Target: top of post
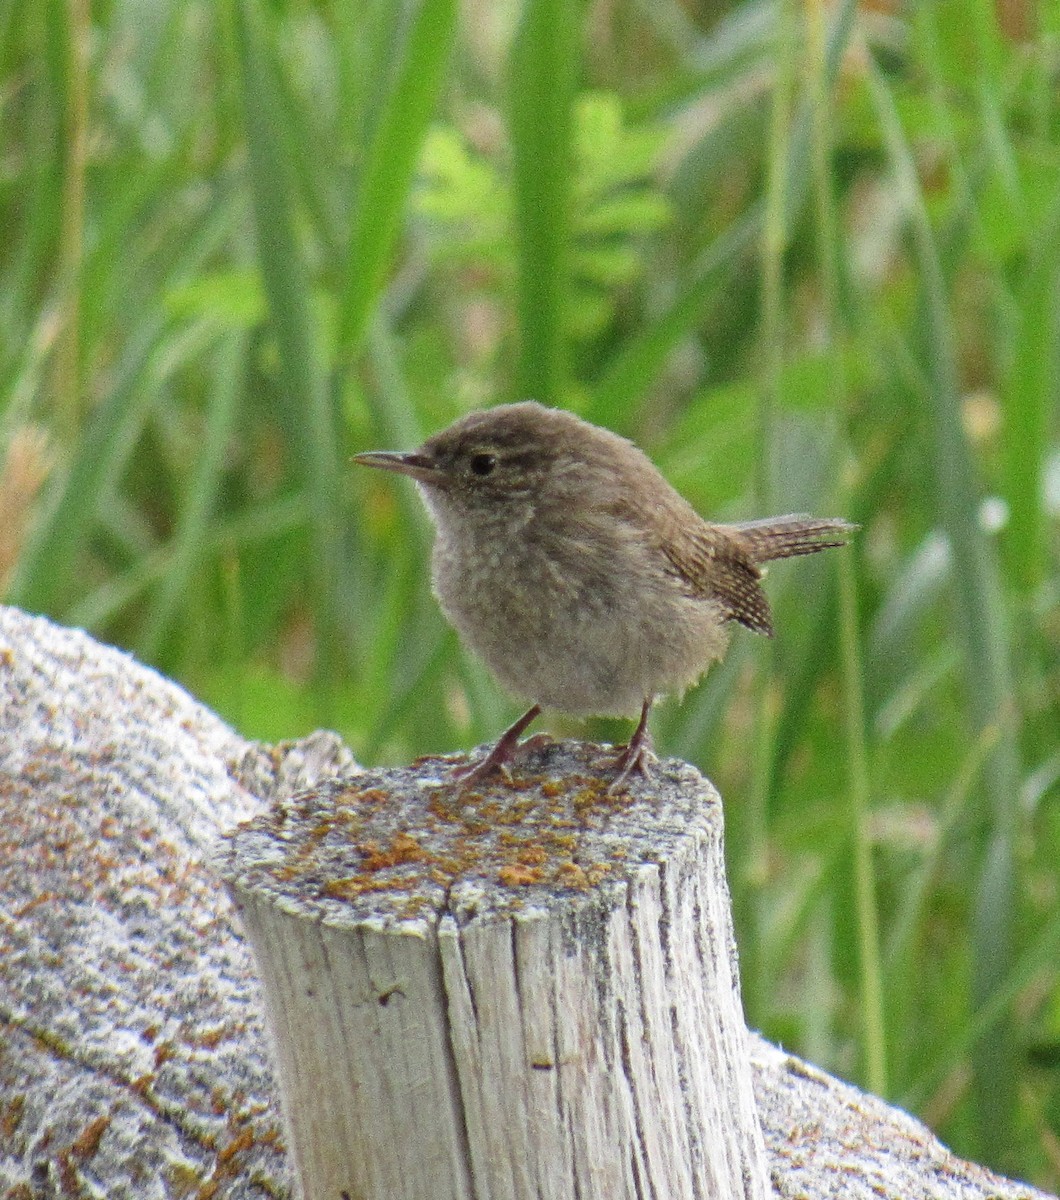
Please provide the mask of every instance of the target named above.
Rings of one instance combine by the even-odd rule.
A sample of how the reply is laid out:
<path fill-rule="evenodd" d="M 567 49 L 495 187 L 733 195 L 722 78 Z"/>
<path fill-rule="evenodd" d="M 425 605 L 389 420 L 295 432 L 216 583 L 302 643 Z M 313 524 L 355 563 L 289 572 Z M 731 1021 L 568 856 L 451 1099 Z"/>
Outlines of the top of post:
<path fill-rule="evenodd" d="M 688 860 L 677 848 L 692 838 L 721 839 L 721 801 L 712 785 L 689 765 L 677 760 L 660 761 L 649 780 L 637 779 L 625 795 L 610 795 L 600 746 L 540 739 L 521 758 L 511 777 L 469 787 L 448 780 L 451 763 L 444 758 L 423 758 L 407 768 L 378 769 L 328 781 L 279 803 L 227 835 L 216 864 L 234 892 L 254 892 L 308 918 L 339 925 L 371 923 L 389 929 L 408 924 L 410 930 L 449 915 L 462 924 L 474 918 L 509 917 L 587 900 L 619 903 L 627 883 L 646 865 Z"/>

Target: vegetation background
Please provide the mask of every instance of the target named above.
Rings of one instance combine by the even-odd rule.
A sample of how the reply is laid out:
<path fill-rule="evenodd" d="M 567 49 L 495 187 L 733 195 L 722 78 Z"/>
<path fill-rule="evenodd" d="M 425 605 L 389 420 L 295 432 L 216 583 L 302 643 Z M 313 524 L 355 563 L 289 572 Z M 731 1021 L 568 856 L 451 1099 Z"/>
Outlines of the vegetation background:
<path fill-rule="evenodd" d="M 221 0 L 0 0 L 0 584 L 5 599 L 118 642 L 181 681 L 248 735 L 278 740 L 330 725 L 369 763 L 468 746 L 495 736 L 516 710 L 457 646 L 428 593 L 426 521 L 410 486 L 345 464 L 356 449 L 411 446 L 467 409 L 532 395 L 635 437 L 701 511 L 723 520 L 799 509 L 850 516 L 864 527 L 853 549 L 771 572 L 779 635 L 773 645 L 741 633 L 724 667 L 656 719 L 659 748 L 697 762 L 723 791 L 747 1014 L 771 1038 L 921 1114 L 957 1151 L 1054 1189 L 1060 1185 L 1060 404 L 1060 7 L 1045 0 L 835 0 Z"/>

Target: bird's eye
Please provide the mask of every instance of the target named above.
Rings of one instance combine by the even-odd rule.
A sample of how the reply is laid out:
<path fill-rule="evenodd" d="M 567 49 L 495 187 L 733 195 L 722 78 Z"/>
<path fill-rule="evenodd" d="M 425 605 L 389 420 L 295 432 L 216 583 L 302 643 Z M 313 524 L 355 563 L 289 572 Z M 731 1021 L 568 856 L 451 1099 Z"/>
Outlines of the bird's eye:
<path fill-rule="evenodd" d="M 483 477 L 490 475 L 494 470 L 497 464 L 496 456 L 488 453 L 478 453 L 471 457 L 469 464 L 472 473 L 478 476 Z"/>

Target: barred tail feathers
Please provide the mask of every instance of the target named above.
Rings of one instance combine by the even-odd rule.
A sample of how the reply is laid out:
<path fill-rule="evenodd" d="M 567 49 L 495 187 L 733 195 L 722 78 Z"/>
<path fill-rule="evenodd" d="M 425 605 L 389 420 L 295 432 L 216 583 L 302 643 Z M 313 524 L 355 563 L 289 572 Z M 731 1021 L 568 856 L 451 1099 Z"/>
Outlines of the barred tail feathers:
<path fill-rule="evenodd" d="M 816 518 L 803 514 L 791 514 L 741 523 L 732 526 L 749 547 L 753 560 L 758 563 L 815 553 L 821 550 L 845 545 L 859 527 L 842 519 L 834 518 Z"/>

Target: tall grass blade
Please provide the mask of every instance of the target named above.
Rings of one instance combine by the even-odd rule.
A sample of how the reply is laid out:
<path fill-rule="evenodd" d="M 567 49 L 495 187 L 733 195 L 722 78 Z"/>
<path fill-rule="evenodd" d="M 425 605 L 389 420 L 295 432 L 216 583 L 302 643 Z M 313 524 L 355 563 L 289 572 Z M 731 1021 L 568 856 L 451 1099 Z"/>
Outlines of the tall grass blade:
<path fill-rule="evenodd" d="M 981 731 L 970 748 L 960 769 L 942 804 L 935 833 L 918 865 L 907 880 L 892 921 L 887 941 L 887 956 L 891 969 L 903 979 L 913 980 L 915 974 L 912 957 L 917 932 L 926 928 L 923 918 L 931 886 L 952 838 L 956 835 L 958 823 L 967 813 L 974 786 L 987 757 L 995 747 L 1000 730 L 997 726 Z"/>
<path fill-rule="evenodd" d="M 72 441 L 79 430 L 83 404 L 81 381 L 82 336 L 81 317 L 87 158 L 89 85 L 88 72 L 90 21 L 87 0 L 69 0 L 60 7 L 64 18 L 53 25 L 62 29 L 63 94 L 65 102 L 63 144 L 65 151 L 59 253 L 59 299 L 62 325 L 56 349 L 55 370 L 55 392 L 58 403 L 61 431 L 67 441 Z"/>
<path fill-rule="evenodd" d="M 973 1000 L 977 1009 L 989 1010 L 1012 967 L 1015 906 L 1015 839 L 1018 816 L 1020 761 L 1013 720 L 1015 712 L 1005 614 L 998 572 L 979 520 L 979 497 L 975 474 L 962 424 L 954 338 L 940 256 L 917 177 L 915 163 L 899 119 L 893 96 L 881 71 L 870 61 L 868 80 L 883 139 L 911 226 L 915 258 L 922 283 L 922 324 L 935 468 L 934 488 L 939 520 L 952 546 L 958 635 L 963 640 L 969 709 L 979 734 L 997 724 L 1002 731 L 983 768 L 992 825 L 977 890 L 974 930 Z M 1003 1010 L 983 1032 L 973 1052 L 980 1156 L 1003 1166 L 1015 1145 L 1018 1063 L 1011 1011 Z"/>
<path fill-rule="evenodd" d="M 10 56 L 5 79 L 24 76 L 23 86 L 28 94 L 23 108 L 7 100 L 0 102 L 0 145 L 13 147 L 21 143 L 27 148 L 19 180 L 23 201 L 18 212 L 9 212 L 5 239 L 4 272 L 0 294 L 0 317 L 6 337 L 0 338 L 0 363 L 5 369 L 20 340 L 10 334 L 17 321 L 25 327 L 40 323 L 35 313 L 39 300 L 41 279 L 54 277 L 53 253 L 60 240 L 63 217 L 62 207 L 64 155 L 62 134 L 64 83 L 63 52 L 65 23 L 50 5 L 20 5 L 13 7 L 19 13 L 18 38 L 5 38 L 0 44 L 5 59 Z"/>
<path fill-rule="evenodd" d="M 338 346 L 340 360 L 348 362 L 359 347 L 373 303 L 377 298 L 387 272 L 422 140 L 434 110 L 451 52 L 456 22 L 456 0 L 418 0 L 413 10 L 393 76 L 393 85 L 385 96 L 361 170 L 357 188 L 340 319 Z"/>
<path fill-rule="evenodd" d="M 1056 964 L 1060 955 L 1060 913 L 1054 910 L 1045 924 L 1036 930 L 1034 937 L 1028 939 L 1004 977 L 1000 979 L 990 999 L 974 1012 L 970 1020 L 958 1029 L 940 1045 L 930 1065 L 915 1081 L 901 1102 L 911 1108 L 918 1108 L 926 1102 L 930 1094 L 969 1052 L 974 1056 L 976 1049 L 1005 1018 L 1022 994 L 1031 989 L 1038 980 L 1055 977 Z"/>
<path fill-rule="evenodd" d="M 588 420 L 605 422 L 612 427 L 629 428 L 633 411 L 664 369 L 674 349 L 696 325 L 711 297 L 730 282 L 733 274 L 755 250 L 761 227 L 761 208 L 755 206 L 735 220 L 700 256 L 693 271 L 666 309 L 625 342 L 611 360 L 607 369 L 592 391 L 584 412 Z"/>
<path fill-rule="evenodd" d="M 122 573 L 112 576 L 73 603 L 68 612 L 68 623 L 88 629 L 104 628 L 152 588 L 164 582 L 173 569 L 174 548 L 168 545 L 157 547 L 149 554 L 135 561 Z M 231 562 L 237 552 L 252 551 L 263 543 L 273 542 L 285 533 L 308 526 L 308 513 L 301 494 L 291 494 L 229 519 L 219 521 L 209 527 L 200 549 L 203 559 L 214 560 L 226 558 Z M 232 653 L 232 647 L 226 645 L 226 650 Z"/>
<path fill-rule="evenodd" d="M 762 238 L 767 213 L 764 204 L 751 205 L 701 254 L 687 278 L 681 280 L 673 298 L 644 328 L 631 335 L 593 388 L 585 413 L 592 420 L 604 420 L 621 428 L 630 426 L 629 416 L 635 405 L 659 378 L 675 348 L 694 330 L 708 300 L 742 267 Z M 791 135 L 787 142 L 784 172 L 787 182 L 781 194 L 784 226 L 791 226 L 808 197 L 809 181 L 808 161 L 811 111 L 805 103 L 791 126 Z M 856 0 L 842 0 L 830 29 L 827 50 L 827 83 L 834 85 L 857 10 Z"/>
<path fill-rule="evenodd" d="M 102 497 L 119 480 L 158 393 L 147 382 L 152 357 L 163 337 L 165 320 L 156 312 L 142 324 L 128 344 L 108 396 L 91 412 L 67 469 L 54 472 L 42 502 L 41 515 L 18 563 L 8 599 L 10 603 L 38 612 L 61 612 L 70 598 L 72 582 L 77 576 L 81 551 L 97 518 Z"/>
<path fill-rule="evenodd" d="M 1053 205 L 1040 231 L 1034 232 L 1031 262 L 1017 295 L 1018 325 L 1012 365 L 1002 385 L 1003 429 L 1003 494 L 1008 504 L 1010 521 L 1005 540 L 1008 566 L 1015 586 L 1029 590 L 1040 584 L 1045 572 L 1047 548 L 1045 507 L 1042 503 L 1043 480 L 1051 424 L 1060 406 L 1060 202 Z"/>
<path fill-rule="evenodd" d="M 863 662 L 859 637 L 858 605 L 851 550 L 839 558 L 839 619 L 843 704 L 846 720 L 846 752 L 849 774 L 849 837 L 852 848 L 859 951 L 860 995 L 866 1085 L 877 1095 L 887 1094 L 886 1046 L 877 890 L 871 828 L 871 792 L 867 741 Z M 833 136 L 831 122 L 832 95 L 827 76 L 826 44 L 827 24 L 824 0 L 813 0 L 807 6 L 807 52 L 812 120 L 811 155 L 819 269 L 828 342 L 844 334 L 842 298 L 847 291 L 842 265 L 843 257 L 833 189 Z M 833 391 L 838 407 L 847 414 L 852 406 L 842 355 L 830 355 Z"/>
<path fill-rule="evenodd" d="M 518 394 L 550 404 L 561 404 L 566 397 L 568 305 L 570 301 L 570 276 L 572 116 L 581 37 L 582 0 L 526 0 L 510 54 L 509 117 L 514 169 L 514 198 L 517 263 L 517 306 L 520 342 L 515 388 Z"/>
<path fill-rule="evenodd" d="M 246 358 L 246 334 L 240 332 L 230 334 L 219 349 L 212 394 L 209 399 L 201 453 L 195 463 L 186 489 L 167 567 L 138 647 L 139 653 L 149 661 L 156 659 L 163 639 L 174 620 L 198 564 L 202 561 L 209 521 L 219 490 L 226 457 L 239 408 Z"/>
<path fill-rule="evenodd" d="M 756 441 L 755 504 L 759 512 L 768 513 L 773 510 L 775 418 L 780 399 L 785 339 L 783 315 L 783 260 L 788 234 L 786 218 L 793 165 L 788 153 L 796 107 L 795 76 L 795 0 L 782 0 L 777 11 L 776 60 L 771 112 L 769 147 L 760 254 L 761 306 L 761 370 L 758 399 L 754 415 Z M 736 832 L 746 868 L 733 883 L 735 918 L 743 923 L 751 953 L 745 963 L 743 976 L 750 1018 L 764 1009 L 768 992 L 768 971 L 762 957 L 764 918 L 762 883 L 767 875 L 770 798 L 774 788 L 773 749 L 781 705 L 774 679 L 776 658 L 772 645 L 763 650 L 764 667 L 756 682 L 756 733 L 751 795 Z"/>
<path fill-rule="evenodd" d="M 333 679 L 341 666 L 338 650 L 343 596 L 352 608 L 355 604 L 352 581 L 347 579 L 340 521 L 339 423 L 324 372 L 319 333 L 313 317 L 311 279 L 299 236 L 293 170 L 282 133 L 275 62 L 258 0 L 234 0 L 235 38 L 242 96 L 252 200 L 256 220 L 259 263 L 279 354 L 280 377 L 291 411 L 289 426 L 295 438 L 295 454 L 312 513 L 312 594 L 316 607 L 317 638 L 316 665 Z"/>

